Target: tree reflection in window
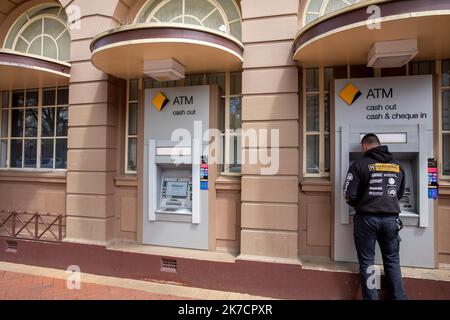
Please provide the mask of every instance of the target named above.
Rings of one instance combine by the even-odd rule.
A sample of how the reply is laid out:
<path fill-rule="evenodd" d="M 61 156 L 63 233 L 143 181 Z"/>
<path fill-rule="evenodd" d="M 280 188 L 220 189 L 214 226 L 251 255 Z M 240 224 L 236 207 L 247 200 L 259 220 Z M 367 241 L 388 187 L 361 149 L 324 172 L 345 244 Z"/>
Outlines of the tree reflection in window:
<path fill-rule="evenodd" d="M 68 88 L 47 88 L 45 89 L 34 89 L 7 91 L 2 92 L 2 118 L 0 124 L 1 140 L 0 159 L 2 168 L 54 169 L 65 169 L 67 165 L 68 106 Z M 12 97 L 10 102 L 7 97 Z M 10 123 L 11 128 L 7 130 Z M 4 150 L 9 148 L 9 152 Z"/>

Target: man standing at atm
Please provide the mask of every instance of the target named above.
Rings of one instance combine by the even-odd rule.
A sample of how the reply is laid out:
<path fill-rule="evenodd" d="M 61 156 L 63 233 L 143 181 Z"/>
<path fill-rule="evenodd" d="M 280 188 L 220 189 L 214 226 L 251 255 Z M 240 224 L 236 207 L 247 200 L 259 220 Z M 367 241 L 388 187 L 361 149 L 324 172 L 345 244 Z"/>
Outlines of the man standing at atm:
<path fill-rule="evenodd" d="M 375 247 L 377 241 L 380 247 L 383 261 L 385 276 L 389 285 L 392 298 L 396 300 L 402 300 L 407 299 L 401 273 L 399 251 L 401 240 L 399 234 L 403 224 L 399 218 L 400 208 L 399 200 L 403 197 L 405 182 L 404 170 L 389 151 L 387 146 L 382 146 L 378 137 L 374 134 L 366 134 L 360 142 L 364 153 L 362 158 L 354 162 L 349 168 L 344 187 L 344 193 L 347 203 L 355 209 L 356 213 L 354 217 L 354 240 L 360 265 L 363 299 L 368 300 L 378 300 L 378 292 L 374 282 Z"/>

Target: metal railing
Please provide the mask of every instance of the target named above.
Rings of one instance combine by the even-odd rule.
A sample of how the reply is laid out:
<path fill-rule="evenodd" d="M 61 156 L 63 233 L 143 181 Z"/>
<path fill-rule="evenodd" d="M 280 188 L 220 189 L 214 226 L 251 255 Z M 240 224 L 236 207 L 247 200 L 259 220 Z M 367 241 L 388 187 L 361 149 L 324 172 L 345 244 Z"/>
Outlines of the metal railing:
<path fill-rule="evenodd" d="M 9 238 L 31 240 L 53 242 L 61 242 L 63 238 L 63 233 L 65 229 L 64 218 L 62 214 L 57 215 L 53 214 L 37 212 L 33 213 L 17 211 L 4 211 L 0 210 L 0 237 Z"/>

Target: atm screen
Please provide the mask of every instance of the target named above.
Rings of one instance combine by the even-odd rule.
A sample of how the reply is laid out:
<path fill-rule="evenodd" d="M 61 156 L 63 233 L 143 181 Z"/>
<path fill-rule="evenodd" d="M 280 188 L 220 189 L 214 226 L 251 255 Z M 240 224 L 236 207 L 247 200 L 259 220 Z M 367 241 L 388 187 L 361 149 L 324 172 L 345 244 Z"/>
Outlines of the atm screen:
<path fill-rule="evenodd" d="M 172 197 L 183 197 L 181 198 L 187 197 L 188 186 L 188 182 L 167 182 L 166 189 L 166 195 Z"/>

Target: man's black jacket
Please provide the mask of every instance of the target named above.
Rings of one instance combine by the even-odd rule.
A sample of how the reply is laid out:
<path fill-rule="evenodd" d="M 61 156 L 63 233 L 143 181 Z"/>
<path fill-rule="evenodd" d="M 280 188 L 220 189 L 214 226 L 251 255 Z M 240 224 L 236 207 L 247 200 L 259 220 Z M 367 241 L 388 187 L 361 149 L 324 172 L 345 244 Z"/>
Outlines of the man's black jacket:
<path fill-rule="evenodd" d="M 344 194 L 347 202 L 350 206 L 354 207 L 357 213 L 400 214 L 400 210 L 399 201 L 403 196 L 405 185 L 405 175 L 403 169 L 388 150 L 387 146 L 381 146 L 370 149 L 366 152 L 362 158 L 354 162 L 350 167 L 344 185 Z"/>

